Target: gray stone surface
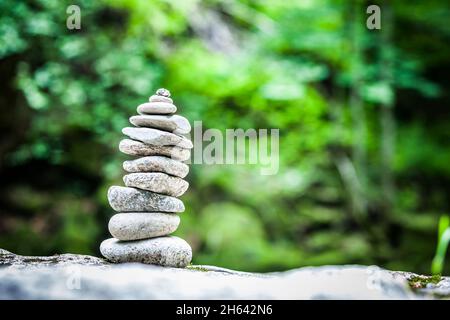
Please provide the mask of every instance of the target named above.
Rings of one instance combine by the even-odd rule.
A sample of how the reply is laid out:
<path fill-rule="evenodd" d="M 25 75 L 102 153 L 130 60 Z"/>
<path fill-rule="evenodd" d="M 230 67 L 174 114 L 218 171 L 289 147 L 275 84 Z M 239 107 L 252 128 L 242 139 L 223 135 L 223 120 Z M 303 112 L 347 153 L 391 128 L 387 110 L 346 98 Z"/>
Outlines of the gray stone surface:
<path fill-rule="evenodd" d="M 6 250 L 0 248 L 0 255 L 8 255 L 12 254 L 12 253 Z"/>
<path fill-rule="evenodd" d="M 170 97 L 166 97 L 158 95 L 153 95 L 149 97 L 149 102 L 160 102 L 173 103 L 173 101 Z"/>
<path fill-rule="evenodd" d="M 6 254 L 0 250 L 0 299 L 415 299 L 450 298 L 450 277 L 445 277 L 437 284 L 424 290 L 412 291 L 408 284 L 408 279 L 415 274 L 403 272 L 395 272 L 373 267 L 349 265 L 299 268 L 284 272 L 260 274 L 240 272 L 213 266 L 189 266 L 183 269 L 156 266 L 137 263 L 111 264 L 104 260 L 96 257 L 68 254 L 45 257 L 34 257 L 20 256 L 10 253 Z"/>
<path fill-rule="evenodd" d="M 49 256 L 23 256 L 14 254 L 3 249 L 0 249 L 0 271 L 2 267 L 9 267 L 11 266 L 17 269 L 27 268 L 30 269 L 37 267 L 55 266 L 60 267 L 69 266 L 74 264 L 78 265 L 89 266 L 100 266 L 107 265 L 106 261 L 100 258 L 95 257 L 86 255 L 72 254 L 64 254 Z"/>
<path fill-rule="evenodd" d="M 139 115 L 130 117 L 130 123 L 138 127 L 146 127 L 159 129 L 164 130 L 178 134 L 188 134 L 191 130 L 191 126 L 188 120 L 184 117 L 177 115 L 166 116 L 162 115 Z"/>
<path fill-rule="evenodd" d="M 129 155 L 140 156 L 152 156 L 159 155 L 168 157 L 174 159 L 174 160 L 185 161 L 189 159 L 191 154 L 189 149 L 181 148 L 177 146 L 154 146 L 145 144 L 141 142 L 129 139 L 122 139 L 119 145 L 119 150 L 124 153 Z"/>
<path fill-rule="evenodd" d="M 180 221 L 180 217 L 176 214 L 172 213 L 150 212 L 130 212 L 128 213 L 119 213 L 111 217 L 108 226 L 108 228 L 112 236 L 117 239 L 126 241 L 131 240 L 137 240 L 150 238 L 168 235 L 174 232 L 178 228 Z"/>
<path fill-rule="evenodd" d="M 125 161 L 123 164 L 123 169 L 128 172 L 132 173 L 141 172 L 161 172 L 176 176 L 183 178 L 186 177 L 189 172 L 189 166 L 179 161 L 171 159 L 167 157 L 159 156 L 149 156 L 147 157 L 143 157 L 133 160 Z"/>
<path fill-rule="evenodd" d="M 402 279 L 409 279 L 410 286 L 413 288 L 415 293 L 423 297 L 442 298 L 450 301 L 450 277 L 441 277 L 441 279 L 438 283 L 434 283 L 430 280 L 430 276 L 420 275 L 413 273 L 409 272 L 405 272 L 391 271 L 391 273 L 394 277 Z"/>
<path fill-rule="evenodd" d="M 191 262 L 192 256 L 192 249 L 186 241 L 180 238 L 173 236 L 166 236 L 151 239 L 123 242 L 113 238 L 108 239 L 103 241 L 100 247 L 100 250 L 103 256 L 108 260 L 115 263 L 132 262 L 142 262 L 142 263 L 181 268 L 185 267 Z"/>
<path fill-rule="evenodd" d="M 182 136 L 181 136 L 165 131 L 151 128 L 135 127 L 127 127 L 122 129 L 122 133 L 132 139 L 140 141 L 146 144 L 160 146 L 177 146 L 181 148 L 185 148 L 189 149 L 193 148 L 192 142 L 188 139 Z"/>
<path fill-rule="evenodd" d="M 147 102 L 149 103 L 144 103 L 138 106 L 136 111 L 140 114 L 172 114 L 176 112 L 177 111 L 177 107 L 171 103 L 163 102 Z"/>
<path fill-rule="evenodd" d="M 174 177 L 164 173 L 156 172 L 151 173 L 131 173 L 123 177 L 123 180 L 126 186 L 133 187 L 158 193 L 171 196 L 178 197 L 185 193 L 189 186 L 188 182 L 178 177 Z"/>
<path fill-rule="evenodd" d="M 133 188 L 117 186 L 111 186 L 108 191 L 108 201 L 113 209 L 118 212 L 183 212 L 185 208 L 183 202 L 176 198 L 169 196 L 161 195 L 148 191 L 141 190 Z"/>

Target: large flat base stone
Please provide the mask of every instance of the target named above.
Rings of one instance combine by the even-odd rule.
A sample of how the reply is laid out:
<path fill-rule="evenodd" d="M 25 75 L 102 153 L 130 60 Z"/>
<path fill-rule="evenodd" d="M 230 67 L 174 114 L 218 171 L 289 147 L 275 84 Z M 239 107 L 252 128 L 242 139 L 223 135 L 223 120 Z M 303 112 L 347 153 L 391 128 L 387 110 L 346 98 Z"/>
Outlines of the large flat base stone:
<path fill-rule="evenodd" d="M 103 256 L 109 261 L 118 263 L 131 262 L 139 262 L 147 264 L 153 264 L 163 266 L 184 268 L 191 262 L 192 256 L 192 250 L 188 243 L 184 240 L 175 236 L 165 236 L 141 240 L 129 241 L 123 241 L 113 238 L 108 239 L 103 241 L 100 246 L 100 250 Z"/>

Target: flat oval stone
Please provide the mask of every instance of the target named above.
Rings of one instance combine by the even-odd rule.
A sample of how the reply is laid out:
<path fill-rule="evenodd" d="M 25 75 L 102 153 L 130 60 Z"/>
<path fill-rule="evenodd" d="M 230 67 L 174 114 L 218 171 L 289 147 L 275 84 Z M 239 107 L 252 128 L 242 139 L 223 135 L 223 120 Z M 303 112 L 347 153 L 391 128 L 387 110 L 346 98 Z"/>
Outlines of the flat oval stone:
<path fill-rule="evenodd" d="M 169 131 L 176 134 L 188 134 L 191 130 L 191 126 L 188 120 L 184 117 L 177 115 L 166 116 L 164 115 L 139 115 L 130 117 L 130 123 L 138 127 L 146 127 L 159 129 Z"/>
<path fill-rule="evenodd" d="M 127 241 L 132 240 L 138 240 L 162 236 L 170 234 L 176 230 L 180 222 L 180 218 L 177 214 L 156 212 L 132 212 L 128 213 L 118 213 L 111 217 L 108 226 L 109 231 L 114 238 Z"/>
<path fill-rule="evenodd" d="M 183 178 L 186 177 L 189 171 L 189 166 L 179 161 L 171 159 L 167 157 L 157 156 L 150 156 L 146 157 L 142 157 L 134 160 L 124 161 L 123 164 L 123 169 L 128 172 L 132 173 L 139 172 L 163 172 L 171 175 L 176 176 Z"/>
<path fill-rule="evenodd" d="M 170 176 L 164 173 L 156 172 L 149 173 L 132 173 L 124 176 L 123 180 L 126 186 L 133 187 L 154 192 L 171 196 L 178 197 L 185 193 L 189 186 L 188 182 L 180 178 Z"/>
<path fill-rule="evenodd" d="M 173 103 L 173 100 L 169 97 L 162 96 L 158 95 L 153 95 L 149 97 L 149 102 L 160 102 Z"/>
<path fill-rule="evenodd" d="M 183 202 L 176 198 L 151 192 L 128 187 L 113 186 L 109 188 L 107 197 L 110 205 L 115 211 L 120 212 L 183 212 L 185 209 Z"/>
<path fill-rule="evenodd" d="M 192 256 L 192 249 L 186 241 L 180 238 L 173 236 L 165 236 L 167 237 L 162 237 L 126 242 L 113 238 L 108 239 L 103 241 L 100 246 L 100 250 L 103 256 L 110 261 L 115 263 L 134 262 L 140 262 L 148 264 L 153 264 L 171 267 L 185 267 L 191 262 Z"/>
<path fill-rule="evenodd" d="M 124 153 L 129 155 L 140 156 L 157 156 L 155 155 L 165 156 L 174 159 L 174 160 L 185 161 L 189 159 L 191 154 L 189 149 L 181 148 L 177 146 L 160 146 L 150 145 L 143 143 L 139 141 L 128 139 L 123 139 L 119 145 L 119 150 Z"/>
<path fill-rule="evenodd" d="M 151 128 L 135 127 L 127 127 L 122 129 L 122 133 L 127 136 L 134 140 L 140 141 L 146 144 L 160 146 L 171 145 L 189 149 L 193 148 L 192 142 L 188 139 L 184 137 L 168 132 L 156 129 Z"/>
<path fill-rule="evenodd" d="M 171 103 L 163 102 L 147 102 L 149 103 L 144 103 L 138 106 L 136 111 L 140 114 L 171 114 L 176 112 L 177 111 L 177 107 Z"/>

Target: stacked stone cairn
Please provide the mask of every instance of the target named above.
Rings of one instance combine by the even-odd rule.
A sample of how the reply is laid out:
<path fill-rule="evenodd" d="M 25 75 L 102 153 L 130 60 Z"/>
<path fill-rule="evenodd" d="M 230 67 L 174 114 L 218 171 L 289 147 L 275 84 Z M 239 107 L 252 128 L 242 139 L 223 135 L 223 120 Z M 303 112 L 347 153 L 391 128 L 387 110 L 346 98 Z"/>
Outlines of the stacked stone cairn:
<path fill-rule="evenodd" d="M 186 192 L 189 185 L 183 178 L 188 174 L 189 168 L 183 161 L 190 159 L 190 150 L 193 146 L 192 142 L 184 136 L 190 132 L 191 127 L 187 119 L 178 115 L 174 115 L 177 109 L 170 97 L 170 92 L 165 89 L 158 89 L 155 95 L 150 96 L 148 103 L 141 104 L 136 108 L 139 115 L 131 116 L 130 121 L 135 127 L 126 127 L 122 131 L 128 138 L 122 140 L 119 145 L 120 151 L 128 155 L 139 157 L 123 163 L 123 167 L 127 174 L 123 178 L 125 186 L 111 186 L 108 191 L 108 200 L 111 206 L 117 213 L 111 217 L 108 227 L 110 232 L 113 237 L 102 242 L 100 248 L 102 255 L 112 262 L 139 262 L 174 267 L 186 267 L 192 260 L 192 250 L 188 243 L 180 238 L 170 235 L 178 228 L 180 221 L 179 213 L 185 210 L 183 202 L 177 198 Z"/>

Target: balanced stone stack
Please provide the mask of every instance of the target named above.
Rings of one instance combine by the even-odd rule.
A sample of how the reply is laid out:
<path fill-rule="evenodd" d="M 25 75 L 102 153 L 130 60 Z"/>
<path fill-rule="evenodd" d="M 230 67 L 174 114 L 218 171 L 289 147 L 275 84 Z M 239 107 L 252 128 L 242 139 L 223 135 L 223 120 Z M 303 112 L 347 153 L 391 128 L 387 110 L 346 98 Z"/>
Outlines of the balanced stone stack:
<path fill-rule="evenodd" d="M 177 198 L 185 192 L 189 185 L 183 178 L 188 174 L 189 168 L 183 161 L 190 159 L 190 150 L 193 146 L 191 141 L 182 135 L 190 133 L 191 127 L 187 119 L 173 114 L 178 110 L 170 97 L 170 92 L 165 89 L 158 89 L 156 94 L 150 97 L 148 103 L 143 103 L 136 108 L 139 115 L 130 117 L 130 122 L 136 127 L 126 127 L 122 131 L 128 138 L 122 140 L 119 145 L 120 151 L 128 155 L 139 157 L 123 163 L 124 170 L 128 172 L 123 178 L 125 186 L 112 186 L 108 191 L 108 200 L 112 208 L 118 212 L 110 219 L 108 227 L 110 232 L 113 237 L 102 242 L 100 249 L 103 256 L 113 262 L 140 262 L 175 267 L 184 267 L 190 263 L 192 256 L 192 250 L 188 243 L 180 238 L 169 235 L 177 229 L 180 222 L 179 214 L 185 210 L 183 202 Z"/>

